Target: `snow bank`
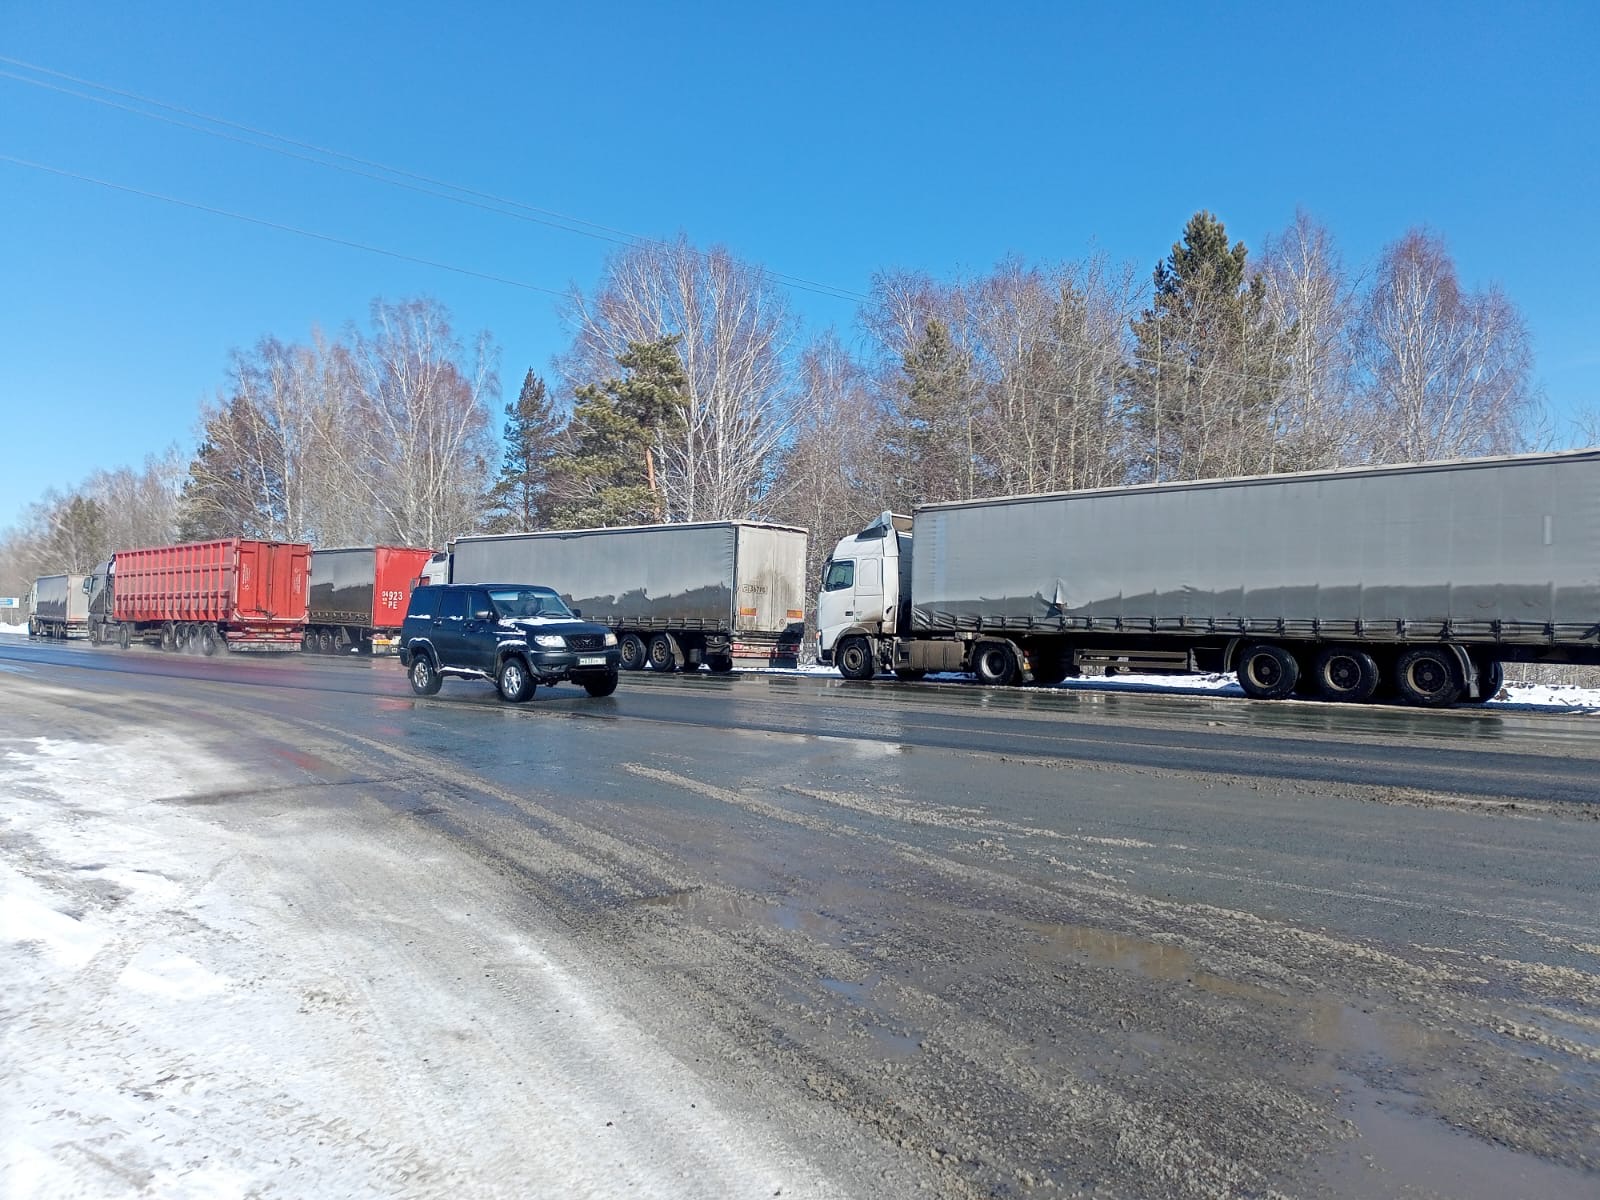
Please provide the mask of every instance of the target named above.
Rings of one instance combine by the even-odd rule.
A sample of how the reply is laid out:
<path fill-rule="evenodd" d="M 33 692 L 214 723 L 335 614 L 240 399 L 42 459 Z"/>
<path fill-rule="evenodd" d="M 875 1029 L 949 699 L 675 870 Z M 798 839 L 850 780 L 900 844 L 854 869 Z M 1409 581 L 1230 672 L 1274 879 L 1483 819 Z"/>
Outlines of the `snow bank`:
<path fill-rule="evenodd" d="M 14 636 L 23 637 L 27 636 L 27 627 L 25 623 L 16 625 L 0 622 L 0 635 L 7 636 Z"/>
<path fill-rule="evenodd" d="M 1238 697 L 1244 696 L 1235 676 L 1210 673 L 1189 675 L 1155 674 L 1132 674 L 1069 680 L 1053 689 L 1035 689 L 1059 691 L 1110 691 L 1185 694 L 1210 694 Z M 1525 684 L 1509 681 L 1499 697 L 1484 704 L 1487 709 L 1547 709 L 1600 714 L 1600 689 L 1563 685 Z M 835 668 L 818 664 L 810 664 L 797 668 L 752 668 L 756 673 L 840 678 Z M 962 684 L 977 686 L 972 677 L 953 673 L 934 673 L 927 677 L 929 682 Z M 1515 665 L 1506 668 L 1514 675 Z"/>

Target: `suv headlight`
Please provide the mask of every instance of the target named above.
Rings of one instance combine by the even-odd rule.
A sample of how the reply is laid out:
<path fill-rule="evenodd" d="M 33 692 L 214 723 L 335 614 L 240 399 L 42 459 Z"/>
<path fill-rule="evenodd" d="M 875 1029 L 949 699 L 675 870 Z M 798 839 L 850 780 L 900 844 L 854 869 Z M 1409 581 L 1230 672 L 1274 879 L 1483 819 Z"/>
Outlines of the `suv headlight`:
<path fill-rule="evenodd" d="M 537 645 L 544 648 L 564 648 L 566 644 L 565 638 L 561 635 L 553 634 L 538 634 L 534 639 Z"/>
<path fill-rule="evenodd" d="M 608 647 L 618 645 L 618 639 L 615 633 L 608 631 L 604 636 L 604 645 Z"/>

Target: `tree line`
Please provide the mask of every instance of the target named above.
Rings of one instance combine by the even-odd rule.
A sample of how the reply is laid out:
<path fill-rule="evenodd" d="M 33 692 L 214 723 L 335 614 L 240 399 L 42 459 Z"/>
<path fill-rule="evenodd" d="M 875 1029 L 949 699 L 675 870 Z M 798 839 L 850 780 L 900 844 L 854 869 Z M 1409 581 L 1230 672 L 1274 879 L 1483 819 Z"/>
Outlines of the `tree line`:
<path fill-rule="evenodd" d="M 835 542 L 885 509 L 908 511 L 918 502 L 1508 452 L 1560 444 L 1538 401 L 1530 336 L 1518 309 L 1499 288 L 1465 289 L 1442 238 L 1422 228 L 1406 232 L 1359 274 L 1346 267 L 1329 232 L 1303 212 L 1252 256 L 1212 213 L 1197 212 L 1151 274 L 1101 257 L 1046 265 L 1009 257 L 984 274 L 944 281 L 912 270 L 877 274 L 849 344 L 837 329 L 803 331 L 780 284 L 762 267 L 679 240 L 633 243 L 612 257 L 594 291 L 573 290 L 563 307 L 573 338 L 548 379 L 528 369 L 515 398 L 501 406 L 496 347 L 486 331 L 463 342 L 437 300 L 374 301 L 365 325 L 291 344 L 270 336 L 232 355 L 225 385 L 202 408 L 192 457 L 175 450 L 134 470 L 99 471 L 69 490 L 47 493 L 0 542 L 0 588 L 23 590 L 36 574 L 87 570 L 115 548 L 232 536 L 296 540 L 324 546 L 383 543 L 441 547 L 459 533 L 739 518 L 784 521 L 809 528 L 813 574 Z M 1598 422 L 1587 416 L 1571 440 L 1593 443 Z"/>

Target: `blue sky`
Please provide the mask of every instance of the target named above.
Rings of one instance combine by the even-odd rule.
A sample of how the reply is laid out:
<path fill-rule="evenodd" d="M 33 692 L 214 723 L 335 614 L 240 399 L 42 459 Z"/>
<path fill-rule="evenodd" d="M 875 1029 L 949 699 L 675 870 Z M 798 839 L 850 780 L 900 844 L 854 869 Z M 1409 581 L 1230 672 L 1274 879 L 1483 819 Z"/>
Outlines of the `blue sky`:
<path fill-rule="evenodd" d="M 1043 263 L 1101 251 L 1150 272 L 1196 209 L 1211 208 L 1252 250 L 1304 208 L 1332 231 L 1348 265 L 1361 268 L 1412 224 L 1443 234 L 1469 287 L 1499 283 L 1522 309 L 1535 337 L 1539 381 L 1558 415 L 1600 401 L 1600 70 L 1600 3 L 1190 4 L 750 3 L 137 5 L 0 0 L 0 56 L 629 232 L 720 245 L 774 270 L 861 293 L 881 268 L 973 273 L 1012 253 Z M 363 318 L 373 297 L 437 296 L 455 315 L 458 332 L 493 331 L 509 391 L 568 343 L 551 292 L 595 283 L 612 243 L 421 196 L 0 76 L 0 155 L 532 285 L 512 286 L 321 242 L 0 160 L 0 529 L 45 491 L 193 439 L 197 405 L 225 382 L 229 351 L 270 334 L 289 341 Z M 797 290 L 790 298 L 807 327 L 852 329 L 853 304 Z M 50 78 L 3 61 L 0 72 Z"/>

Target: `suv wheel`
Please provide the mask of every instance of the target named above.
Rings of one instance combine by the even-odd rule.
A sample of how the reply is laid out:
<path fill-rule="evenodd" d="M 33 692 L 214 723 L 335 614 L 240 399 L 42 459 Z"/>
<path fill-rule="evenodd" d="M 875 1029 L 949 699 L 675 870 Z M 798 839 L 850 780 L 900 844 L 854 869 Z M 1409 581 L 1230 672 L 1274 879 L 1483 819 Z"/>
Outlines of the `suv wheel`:
<path fill-rule="evenodd" d="M 619 679 L 619 674 L 618 670 L 612 670 L 603 675 L 594 675 L 583 677 L 580 681 L 590 697 L 597 698 L 608 696 L 615 692 Z"/>
<path fill-rule="evenodd" d="M 410 684 L 414 693 L 418 695 L 429 696 L 436 694 L 440 689 L 442 678 L 434 668 L 431 658 L 426 652 L 419 651 L 414 653 L 408 673 Z"/>
<path fill-rule="evenodd" d="M 506 701 L 512 703 L 520 703 L 526 701 L 534 692 L 535 684 L 523 660 L 512 655 L 503 661 L 498 672 L 497 683 L 501 697 Z"/>

